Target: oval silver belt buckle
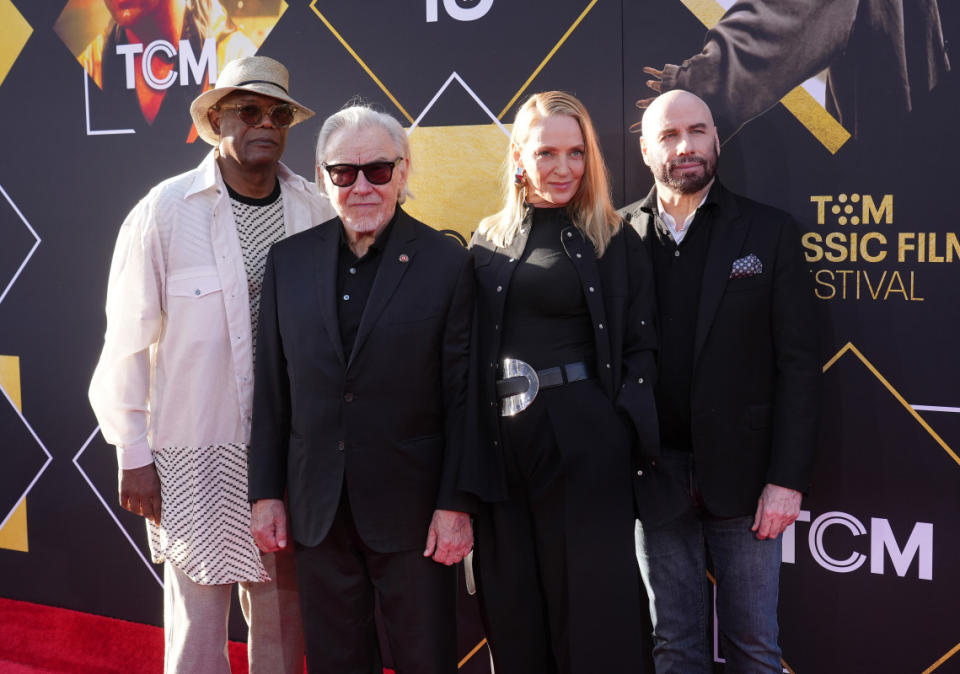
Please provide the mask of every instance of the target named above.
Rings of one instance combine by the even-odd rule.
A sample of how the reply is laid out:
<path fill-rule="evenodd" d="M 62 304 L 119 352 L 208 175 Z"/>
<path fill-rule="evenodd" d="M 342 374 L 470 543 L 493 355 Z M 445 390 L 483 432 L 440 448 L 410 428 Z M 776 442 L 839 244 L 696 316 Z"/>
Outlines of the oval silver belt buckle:
<path fill-rule="evenodd" d="M 530 365 L 523 361 L 504 357 L 502 367 L 502 378 L 507 379 L 514 377 L 524 377 L 528 383 L 527 390 L 501 399 L 501 416 L 513 416 L 527 408 L 534 400 L 539 390 L 539 380 L 536 372 Z"/>

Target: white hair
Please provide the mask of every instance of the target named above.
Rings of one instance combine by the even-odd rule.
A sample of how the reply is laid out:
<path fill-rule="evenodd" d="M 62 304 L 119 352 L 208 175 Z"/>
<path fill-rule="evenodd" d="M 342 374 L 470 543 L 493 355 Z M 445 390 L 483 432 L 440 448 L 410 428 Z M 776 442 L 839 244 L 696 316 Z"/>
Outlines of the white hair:
<path fill-rule="evenodd" d="M 316 147 L 316 183 L 319 190 L 323 184 L 322 165 L 326 159 L 326 150 L 331 138 L 339 131 L 379 127 L 386 131 L 392 139 L 397 155 L 408 160 L 408 178 L 413 167 L 409 140 L 403 128 L 397 120 L 389 114 L 375 110 L 369 104 L 351 104 L 325 119 L 319 134 Z M 413 196 L 406 185 L 398 198 L 399 203 L 403 204 L 407 198 Z"/>

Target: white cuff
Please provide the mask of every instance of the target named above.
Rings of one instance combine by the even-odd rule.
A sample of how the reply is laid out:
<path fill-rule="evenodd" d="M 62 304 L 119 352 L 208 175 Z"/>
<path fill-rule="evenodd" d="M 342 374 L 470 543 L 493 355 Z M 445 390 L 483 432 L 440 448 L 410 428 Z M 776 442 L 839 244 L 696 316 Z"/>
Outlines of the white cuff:
<path fill-rule="evenodd" d="M 153 455 L 148 443 L 145 439 L 127 446 L 117 446 L 117 455 L 119 468 L 125 470 L 139 468 L 150 464 L 154 462 Z"/>

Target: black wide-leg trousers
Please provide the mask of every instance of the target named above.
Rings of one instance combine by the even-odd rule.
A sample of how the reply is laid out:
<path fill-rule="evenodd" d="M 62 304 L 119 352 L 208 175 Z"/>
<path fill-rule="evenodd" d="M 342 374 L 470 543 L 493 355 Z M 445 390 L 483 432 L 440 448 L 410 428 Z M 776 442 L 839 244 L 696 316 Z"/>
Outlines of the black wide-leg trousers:
<path fill-rule="evenodd" d="M 516 416 L 501 419 L 509 495 L 508 501 L 485 504 L 478 513 L 475 535 L 475 556 L 482 615 L 497 674 L 584 674 L 640 671 L 641 605 L 639 578 L 634 549 L 634 521 L 631 484 L 631 432 L 595 379 L 542 391 L 531 406 Z"/>

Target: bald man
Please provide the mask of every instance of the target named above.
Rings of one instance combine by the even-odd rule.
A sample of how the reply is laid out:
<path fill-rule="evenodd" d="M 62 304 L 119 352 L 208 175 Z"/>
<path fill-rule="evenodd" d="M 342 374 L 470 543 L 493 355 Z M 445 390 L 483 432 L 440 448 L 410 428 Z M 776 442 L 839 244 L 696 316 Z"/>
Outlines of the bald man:
<path fill-rule="evenodd" d="M 652 171 L 656 184 L 646 198 L 623 209 L 622 214 L 638 230 L 651 256 L 656 281 L 660 338 L 658 381 L 655 388 L 662 443 L 660 457 L 640 469 L 635 492 L 638 513 L 637 556 L 651 606 L 656 672 L 712 673 L 712 653 L 706 629 L 711 596 L 706 574 L 708 554 L 717 583 L 717 611 L 721 648 L 729 672 L 781 672 L 777 619 L 781 533 L 799 514 L 802 493 L 808 488 L 817 430 L 821 370 L 813 296 L 796 225 L 788 214 L 730 192 L 716 178 L 720 146 L 711 112 L 703 101 L 691 93 L 674 90 L 655 99 L 643 116 L 640 144 L 643 160 Z"/>

